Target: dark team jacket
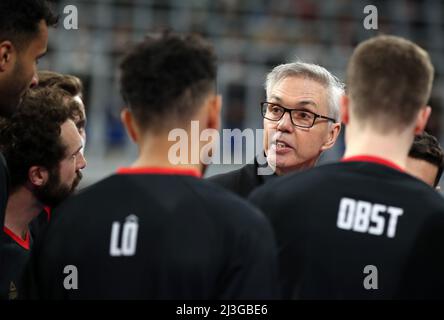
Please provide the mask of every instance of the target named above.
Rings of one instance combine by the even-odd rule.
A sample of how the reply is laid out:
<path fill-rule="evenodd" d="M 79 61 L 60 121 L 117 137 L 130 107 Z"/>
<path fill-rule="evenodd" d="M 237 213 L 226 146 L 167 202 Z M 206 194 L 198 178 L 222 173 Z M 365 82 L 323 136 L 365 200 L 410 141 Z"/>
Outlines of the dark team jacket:
<path fill-rule="evenodd" d="M 9 182 L 9 176 L 7 167 L 6 162 L 3 156 L 0 151 L 0 222 L 2 227 L 4 223 L 5 212 L 7 203 L 8 196 Z"/>
<path fill-rule="evenodd" d="M 6 162 L 1 152 L 0 153 L 0 232 L 4 224 L 5 212 L 8 198 L 9 180 L 9 176 Z M 4 247 L 0 246 L 0 270 L 2 270 L 4 261 L 3 252 L 3 248 Z M 1 273 L 0 276 L 1 278 Z"/>
<path fill-rule="evenodd" d="M 30 249 L 32 246 L 34 239 L 41 233 L 49 222 L 50 212 L 50 208 L 45 208 L 29 225 L 29 231 L 26 236 L 26 239 L 22 239 L 6 227 L 3 227 L 3 231 L 0 237 L 0 248 L 3 253 L 3 263 L 0 268 L 0 300 L 14 300 L 22 298 L 22 278 L 25 267 L 30 255 Z"/>
<path fill-rule="evenodd" d="M 274 238 L 269 222 L 260 212 L 240 198 L 199 178 L 197 171 L 147 168 L 123 169 L 116 174 L 82 191 L 77 195 L 69 199 L 53 212 L 48 228 L 36 240 L 25 277 L 26 297 L 52 299 L 271 299 L 277 297 L 277 255 Z"/>
<path fill-rule="evenodd" d="M 244 198 L 247 198 L 252 191 L 266 182 L 270 181 L 277 177 L 274 173 L 270 175 L 261 175 L 259 170 L 266 167 L 271 171 L 272 169 L 267 165 L 260 165 L 258 161 L 259 156 L 263 161 L 260 163 L 266 163 L 265 156 L 263 155 L 259 155 L 255 157 L 253 162 L 246 165 L 239 169 L 226 173 L 217 175 L 207 178 L 207 180 L 219 185 L 226 189 L 231 191 Z"/>
<path fill-rule="evenodd" d="M 272 224 L 278 244 L 280 271 L 280 282 L 285 299 L 380 299 L 403 298 L 444 298 L 444 292 L 444 252 L 441 247 L 444 242 L 444 200 L 437 192 L 421 181 L 403 172 L 394 164 L 379 158 L 362 156 L 347 159 L 343 162 L 325 165 L 303 172 L 280 178 L 254 191 L 250 198 L 268 217 Z"/>
<path fill-rule="evenodd" d="M 19 298 L 19 292 L 21 295 L 21 283 L 23 271 L 29 258 L 30 248 L 32 245 L 32 238 L 29 232 L 28 232 L 25 240 L 22 239 L 6 227 L 3 227 L 0 233 L 0 246 L 3 254 L 4 262 L 0 269 L 0 300 L 14 300 Z"/>

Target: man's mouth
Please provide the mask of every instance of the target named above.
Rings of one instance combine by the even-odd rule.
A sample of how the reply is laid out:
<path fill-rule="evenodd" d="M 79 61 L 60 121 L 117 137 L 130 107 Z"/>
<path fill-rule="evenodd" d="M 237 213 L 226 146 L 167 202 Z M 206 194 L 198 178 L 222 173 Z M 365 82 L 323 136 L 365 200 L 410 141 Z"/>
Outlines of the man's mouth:
<path fill-rule="evenodd" d="M 286 148 L 290 147 L 289 145 L 284 142 L 276 141 L 276 148 L 278 149 L 282 148 Z"/>
<path fill-rule="evenodd" d="M 277 149 L 282 148 L 292 148 L 291 146 L 284 141 L 278 140 L 277 140 L 273 143 L 275 144 Z"/>
<path fill-rule="evenodd" d="M 289 152 L 293 149 L 292 146 L 291 146 L 284 141 L 279 140 L 275 140 L 272 144 L 271 147 L 279 154 Z"/>

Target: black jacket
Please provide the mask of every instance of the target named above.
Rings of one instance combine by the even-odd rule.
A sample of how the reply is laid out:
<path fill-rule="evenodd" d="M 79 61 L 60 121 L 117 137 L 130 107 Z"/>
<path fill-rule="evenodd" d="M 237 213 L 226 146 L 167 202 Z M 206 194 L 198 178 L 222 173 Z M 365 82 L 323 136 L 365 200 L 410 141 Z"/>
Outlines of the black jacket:
<path fill-rule="evenodd" d="M 3 226 L 4 220 L 4 216 L 8 197 L 9 177 L 7 166 L 6 162 L 2 154 L 0 152 L 0 220 L 1 226 Z"/>
<path fill-rule="evenodd" d="M 266 160 L 265 155 L 260 154 L 254 158 L 254 161 L 237 170 L 234 170 L 230 172 L 209 177 L 207 180 L 217 184 L 235 193 L 244 198 L 247 198 L 252 191 L 266 182 L 277 177 L 275 173 L 266 175 L 260 174 L 260 169 L 265 170 L 272 173 L 272 169 L 267 164 L 265 165 L 259 164 L 258 157 L 261 163 L 267 163 Z"/>

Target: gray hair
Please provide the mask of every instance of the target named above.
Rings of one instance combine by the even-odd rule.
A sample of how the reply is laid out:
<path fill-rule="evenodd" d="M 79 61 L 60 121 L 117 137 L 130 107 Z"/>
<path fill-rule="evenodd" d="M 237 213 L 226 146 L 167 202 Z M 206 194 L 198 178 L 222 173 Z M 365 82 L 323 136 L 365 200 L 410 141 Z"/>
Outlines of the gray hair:
<path fill-rule="evenodd" d="M 339 103 L 340 97 L 344 92 L 344 84 L 335 76 L 323 67 L 316 64 L 307 63 L 300 61 L 290 63 L 282 64 L 275 67 L 267 76 L 265 84 L 265 89 L 268 98 L 270 96 L 272 88 L 280 81 L 288 77 L 304 77 L 315 81 L 326 87 L 328 90 L 328 100 L 329 116 L 335 119 L 339 122 Z"/>

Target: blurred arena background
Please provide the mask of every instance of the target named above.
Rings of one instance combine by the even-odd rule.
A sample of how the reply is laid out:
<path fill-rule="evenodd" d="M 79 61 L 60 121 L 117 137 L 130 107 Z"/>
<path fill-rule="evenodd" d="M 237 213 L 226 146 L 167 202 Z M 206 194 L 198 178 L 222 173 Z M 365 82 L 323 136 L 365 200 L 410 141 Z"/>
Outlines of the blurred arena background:
<path fill-rule="evenodd" d="M 219 58 L 218 89 L 223 97 L 223 128 L 263 128 L 259 105 L 264 98 L 263 83 L 267 72 L 275 65 L 299 59 L 320 64 L 344 80 L 344 72 L 347 61 L 355 45 L 359 42 L 376 34 L 385 33 L 403 36 L 416 42 L 429 51 L 436 69 L 435 85 L 430 103 L 434 111 L 427 130 L 442 140 L 444 78 L 444 0 L 426 0 L 422 1 L 402 0 L 371 1 L 367 0 L 290 0 L 267 1 L 261 0 L 185 0 L 72 0 L 68 1 L 55 1 L 57 11 L 62 15 L 59 27 L 51 32 L 48 54 L 40 63 L 39 68 L 76 75 L 82 79 L 85 87 L 85 102 L 88 116 L 86 153 L 88 165 L 84 172 L 83 187 L 113 173 L 117 167 L 131 164 L 138 152 L 128 139 L 120 121 L 119 114 L 123 104 L 119 93 L 117 68 L 123 52 L 130 44 L 142 39 L 145 33 L 159 31 L 167 28 L 177 32 L 195 32 L 203 35 L 214 44 Z M 78 30 L 64 30 L 63 25 L 63 7 L 74 4 L 78 10 Z M 362 24 L 366 16 L 363 12 L 365 5 L 376 5 L 379 16 L 378 30 L 366 30 Z M 342 155 L 343 144 L 341 139 L 333 150 L 324 155 L 322 162 L 336 160 Z M 212 165 L 207 171 L 207 175 L 233 170 L 241 165 Z"/>

